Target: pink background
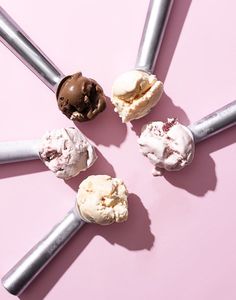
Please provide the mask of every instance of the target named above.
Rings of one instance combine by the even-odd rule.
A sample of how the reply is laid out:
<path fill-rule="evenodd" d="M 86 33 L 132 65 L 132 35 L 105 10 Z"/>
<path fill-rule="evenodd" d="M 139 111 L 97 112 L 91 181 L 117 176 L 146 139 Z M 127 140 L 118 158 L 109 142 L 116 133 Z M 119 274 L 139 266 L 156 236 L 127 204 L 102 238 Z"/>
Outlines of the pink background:
<path fill-rule="evenodd" d="M 236 98 L 236 2 L 232 0 L 225 1 L 203 0 L 176 0 L 172 12 L 157 64 L 156 73 L 165 83 L 165 95 L 149 116 L 127 125 L 122 125 L 109 102 L 107 110 L 92 122 L 77 126 L 98 146 L 99 159 L 90 170 L 65 183 L 57 178 L 38 161 L 26 162 L 0 166 L 0 237 L 0 273 L 1 277 L 38 241 L 60 220 L 73 205 L 78 185 L 87 175 L 104 173 L 123 178 L 130 192 L 130 217 L 127 223 L 104 227 L 86 225 L 50 264 L 20 298 L 24 300 L 107 299 L 213 300 L 236 299 L 236 233 L 235 172 L 236 128 L 232 128 L 197 146 L 195 159 L 191 166 L 178 173 L 172 173 L 160 178 L 151 177 L 151 164 L 139 153 L 136 141 L 141 127 L 148 121 L 176 116 L 185 124 L 193 122 Z M 133 67 L 137 52 L 146 13 L 148 1 L 122 0 L 112 1 L 104 0 L 30 1 L 2 0 L 1 4 L 53 61 L 68 75 L 81 69 L 85 75 L 93 77 L 103 86 L 106 94 L 110 96 L 112 83 L 117 75 Z M 53 93 L 25 67 L 8 49 L 0 45 L 1 116 L 0 121 L 1 131 L 0 140 L 12 140 L 38 138 L 48 129 L 74 125 L 58 111 Z M 1 287 L 0 286 L 0 300 L 15 299 Z"/>

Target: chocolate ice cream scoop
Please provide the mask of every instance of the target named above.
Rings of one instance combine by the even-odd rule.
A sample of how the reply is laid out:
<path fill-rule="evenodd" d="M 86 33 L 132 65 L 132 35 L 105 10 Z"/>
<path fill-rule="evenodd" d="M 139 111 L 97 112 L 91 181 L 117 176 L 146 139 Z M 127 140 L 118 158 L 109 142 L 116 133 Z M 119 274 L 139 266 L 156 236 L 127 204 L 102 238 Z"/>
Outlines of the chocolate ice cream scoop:
<path fill-rule="evenodd" d="M 104 110 L 106 106 L 105 97 L 103 90 L 99 84 L 95 80 L 84 77 L 81 72 L 71 75 L 64 78 L 58 88 L 57 93 L 57 100 L 59 109 L 70 119 L 82 122 L 91 120 L 98 114 Z"/>
<path fill-rule="evenodd" d="M 82 122 L 92 120 L 98 114 L 104 110 L 106 106 L 104 93 L 100 85 L 94 80 L 82 76 L 82 73 L 77 73 L 73 75 L 65 76 L 58 68 L 26 34 L 6 12 L 0 6 L 0 41 L 4 44 L 33 72 L 57 95 L 58 105 L 60 109 L 68 118 Z"/>

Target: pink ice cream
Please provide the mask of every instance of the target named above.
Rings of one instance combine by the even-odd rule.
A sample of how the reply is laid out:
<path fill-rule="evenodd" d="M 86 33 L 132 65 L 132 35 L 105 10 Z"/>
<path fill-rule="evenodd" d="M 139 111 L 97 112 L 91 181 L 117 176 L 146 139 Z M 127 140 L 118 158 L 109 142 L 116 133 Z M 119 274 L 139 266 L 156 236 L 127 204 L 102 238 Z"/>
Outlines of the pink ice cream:
<path fill-rule="evenodd" d="M 162 121 L 153 122 L 145 126 L 138 141 L 142 154 L 148 158 L 150 162 L 154 165 L 153 176 L 162 175 L 164 169 L 170 171 L 176 171 L 180 170 L 189 164 L 190 164 L 194 156 L 195 148 L 194 140 L 191 132 L 188 128 L 181 124 L 175 119 L 168 119 L 167 123 L 160 122 Z"/>
<path fill-rule="evenodd" d="M 93 146 L 89 142 L 83 134 L 73 127 L 68 128 L 56 129 L 48 132 L 44 135 L 40 141 L 39 146 L 39 155 L 41 159 L 50 170 L 58 177 L 66 180 L 77 175 L 91 166 L 95 161 L 97 157 Z"/>

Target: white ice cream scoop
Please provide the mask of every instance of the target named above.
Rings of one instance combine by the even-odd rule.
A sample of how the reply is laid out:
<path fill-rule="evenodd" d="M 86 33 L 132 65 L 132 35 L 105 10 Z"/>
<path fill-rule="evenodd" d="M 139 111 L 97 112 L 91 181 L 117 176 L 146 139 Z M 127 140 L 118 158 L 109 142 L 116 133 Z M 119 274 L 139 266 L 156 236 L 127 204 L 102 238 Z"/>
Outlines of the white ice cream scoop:
<path fill-rule="evenodd" d="M 187 127 L 181 124 L 175 119 L 170 119 L 166 122 L 157 121 L 146 125 L 143 130 L 138 141 L 141 153 L 147 157 L 154 167 L 153 171 L 153 175 L 162 175 L 163 170 L 172 171 L 176 171 L 180 170 L 191 163 L 194 157 L 195 148 L 195 144 L 219 132 L 236 124 L 236 100 L 227 105 Z"/>
<path fill-rule="evenodd" d="M 79 174 L 81 172 L 91 167 L 97 158 L 97 156 L 94 148 L 83 134 L 79 130 L 72 127 L 67 128 L 56 129 L 46 132 L 41 139 L 37 140 L 20 141 L 12 142 L 0 142 L 0 164 L 21 161 L 37 159 L 41 159 L 48 168 L 58 177 L 66 180 Z"/>
<path fill-rule="evenodd" d="M 156 76 L 152 74 L 154 70 L 157 58 L 161 45 L 167 23 L 173 2 L 173 0 L 150 0 L 150 1 L 139 49 L 135 66 L 135 70 L 128 71 L 120 75 L 113 83 L 111 100 L 115 108 L 124 123 L 143 117 L 150 112 L 151 108 L 155 106 L 159 101 L 163 91 L 163 86 L 162 82 L 158 80 Z"/>
<path fill-rule="evenodd" d="M 82 226 L 86 223 L 95 223 L 103 225 L 107 225 L 117 221 L 119 223 L 127 220 L 128 216 L 128 200 L 127 202 L 128 192 L 126 187 L 121 179 L 115 178 L 105 175 L 97 175 L 93 176 L 90 176 L 81 183 L 78 191 L 76 205 L 66 216 L 63 220 L 54 227 L 49 234 L 36 245 L 2 278 L 2 285 L 13 295 L 20 295 L 34 279 L 46 266 L 53 258 Z M 86 188 L 87 193 L 84 192 Z"/>

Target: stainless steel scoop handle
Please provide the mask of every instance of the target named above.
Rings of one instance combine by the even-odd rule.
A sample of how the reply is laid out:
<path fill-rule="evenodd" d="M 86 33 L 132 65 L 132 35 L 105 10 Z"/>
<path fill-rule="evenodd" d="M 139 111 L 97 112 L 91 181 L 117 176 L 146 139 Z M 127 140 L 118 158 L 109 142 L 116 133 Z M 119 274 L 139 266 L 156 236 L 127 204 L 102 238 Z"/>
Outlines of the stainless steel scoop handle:
<path fill-rule="evenodd" d="M 1 6 L 0 9 L 0 38 L 1 42 L 13 52 L 26 66 L 48 86 L 53 92 L 56 92 L 59 83 L 65 76 L 36 45 L 24 32 L 20 27 L 7 13 Z"/>
<path fill-rule="evenodd" d="M 70 211 L 62 221 L 54 227 L 50 233 L 36 245 L 2 278 L 2 284 L 11 294 L 16 295 L 20 295 L 25 289 L 33 280 L 46 266 L 52 259 L 71 238 L 81 227 L 85 223 L 80 217 L 76 207 Z"/>
<path fill-rule="evenodd" d="M 224 130 L 225 129 L 233 126 L 236 125 L 236 101 L 233 101 L 216 111 L 212 113 L 198 121 L 188 126 L 188 127 L 191 131 L 194 137 L 195 143 L 201 142 L 205 139 L 210 137 Z"/>
<path fill-rule="evenodd" d="M 166 27 L 170 13 L 174 0 L 150 0 L 149 6 L 141 39 L 135 66 L 136 69 L 140 69 L 149 72 L 153 73 L 163 38 Z"/>
<path fill-rule="evenodd" d="M 32 160 L 39 159 L 39 153 L 38 148 L 39 140 L 26 140 L 24 141 L 4 142 L 0 142 L 0 164 L 12 163 L 15 162 Z"/>

